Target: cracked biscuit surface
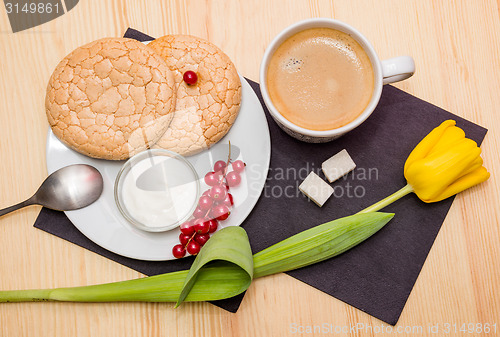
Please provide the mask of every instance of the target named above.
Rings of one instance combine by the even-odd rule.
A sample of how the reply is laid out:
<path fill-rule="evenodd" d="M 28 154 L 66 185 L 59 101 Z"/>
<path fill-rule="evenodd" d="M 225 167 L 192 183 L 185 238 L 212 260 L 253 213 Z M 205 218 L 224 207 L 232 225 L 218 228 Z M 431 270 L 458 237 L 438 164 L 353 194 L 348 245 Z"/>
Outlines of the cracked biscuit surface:
<path fill-rule="evenodd" d="M 235 67 L 227 55 L 223 53 L 220 49 L 208 41 L 190 35 L 167 35 L 153 41 L 147 45 L 160 55 L 174 73 L 176 85 L 176 106 L 173 119 L 169 127 L 154 147 L 166 149 L 188 156 L 195 154 L 209 147 L 219 141 L 229 130 L 237 117 L 241 101 L 241 83 Z M 183 74 L 189 70 L 194 71 L 198 77 L 196 84 L 189 85 L 183 81 Z"/>
<path fill-rule="evenodd" d="M 49 80 L 45 103 L 48 120 L 54 134 L 64 143 L 73 149 L 90 157 L 113 160 L 125 159 L 152 146 L 164 133 L 173 118 L 175 106 L 175 85 L 173 74 L 163 59 L 149 48 L 135 40 L 123 38 L 104 38 L 75 49 L 59 63 Z"/>

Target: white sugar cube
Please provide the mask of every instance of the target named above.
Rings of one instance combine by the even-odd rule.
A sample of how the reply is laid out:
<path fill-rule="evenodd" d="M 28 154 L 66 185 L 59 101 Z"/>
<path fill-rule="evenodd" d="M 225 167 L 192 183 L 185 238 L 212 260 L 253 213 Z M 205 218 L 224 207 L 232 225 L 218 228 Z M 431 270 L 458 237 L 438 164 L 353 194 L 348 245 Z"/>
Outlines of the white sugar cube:
<path fill-rule="evenodd" d="M 331 183 L 353 170 L 356 166 L 356 165 L 349 155 L 347 151 L 344 149 L 338 153 L 322 163 L 322 170 L 329 182 Z"/>
<path fill-rule="evenodd" d="M 311 171 L 304 181 L 300 185 L 298 189 L 319 206 L 322 207 L 323 205 L 333 193 L 333 188 L 329 185 L 322 179 L 318 175 Z"/>

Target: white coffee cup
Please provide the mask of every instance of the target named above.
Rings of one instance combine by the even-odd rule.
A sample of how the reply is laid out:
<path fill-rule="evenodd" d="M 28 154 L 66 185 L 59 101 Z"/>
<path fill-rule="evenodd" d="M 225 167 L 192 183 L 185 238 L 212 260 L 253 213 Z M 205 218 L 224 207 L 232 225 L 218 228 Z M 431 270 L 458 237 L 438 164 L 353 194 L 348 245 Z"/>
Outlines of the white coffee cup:
<path fill-rule="evenodd" d="M 280 127 L 288 134 L 300 140 L 313 143 L 321 143 L 331 141 L 354 129 L 366 120 L 374 110 L 380 99 L 383 85 L 389 83 L 400 81 L 411 77 L 415 71 L 415 64 L 413 59 L 409 56 L 401 56 L 385 60 L 380 60 L 371 44 L 359 31 L 347 24 L 334 19 L 324 18 L 314 18 L 298 22 L 286 28 L 275 37 L 266 49 L 260 68 L 260 89 L 265 103 L 273 118 Z M 358 117 L 346 125 L 335 129 L 323 131 L 310 130 L 299 126 L 291 122 L 282 115 L 274 105 L 269 95 L 267 85 L 267 72 L 270 60 L 277 48 L 287 39 L 291 36 L 304 30 L 312 28 L 332 28 L 343 32 L 349 35 L 357 41 L 362 47 L 370 59 L 373 68 L 375 79 L 373 93 L 368 105 Z"/>

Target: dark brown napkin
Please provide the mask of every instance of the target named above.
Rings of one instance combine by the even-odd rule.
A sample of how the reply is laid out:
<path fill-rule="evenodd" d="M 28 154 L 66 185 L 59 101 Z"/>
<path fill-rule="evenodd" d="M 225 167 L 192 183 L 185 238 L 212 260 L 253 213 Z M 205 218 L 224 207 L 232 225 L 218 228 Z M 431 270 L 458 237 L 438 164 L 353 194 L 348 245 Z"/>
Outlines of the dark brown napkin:
<path fill-rule="evenodd" d="M 310 144 L 298 141 L 285 134 L 273 121 L 263 103 L 257 83 L 249 81 L 262 103 L 268 120 L 272 147 L 270 168 L 265 188 L 255 208 L 242 225 L 248 233 L 253 251 L 257 252 L 279 241 L 308 228 L 341 217 L 353 214 L 389 195 L 405 185 L 403 170 L 404 163 L 409 153 L 424 136 L 446 119 L 454 119 L 469 137 L 480 144 L 488 130 L 483 128 L 391 86 L 384 86 L 381 101 L 372 116 L 359 127 L 336 141 L 324 144 Z M 453 198 L 432 204 L 425 204 L 412 194 L 387 207 L 386 211 L 396 213 L 395 217 L 384 228 L 362 244 L 339 256 L 323 262 L 288 273 L 288 274 L 373 316 L 392 325 L 396 324 L 431 247 L 452 203 Z M 84 236 L 73 226 L 64 213 L 43 209 L 36 222 L 35 226 L 145 274 L 151 275 L 189 268 L 192 258 L 162 262 L 139 261 L 114 254 L 98 246 Z M 357 169 L 333 184 L 334 194 L 321 209 L 301 194 L 296 188 L 312 169 L 319 174 L 322 161 L 345 148 L 357 165 Z M 233 313 L 237 310 L 242 299 L 244 295 L 213 303 Z M 152 38 L 130 28 L 124 36 L 144 41 Z"/>

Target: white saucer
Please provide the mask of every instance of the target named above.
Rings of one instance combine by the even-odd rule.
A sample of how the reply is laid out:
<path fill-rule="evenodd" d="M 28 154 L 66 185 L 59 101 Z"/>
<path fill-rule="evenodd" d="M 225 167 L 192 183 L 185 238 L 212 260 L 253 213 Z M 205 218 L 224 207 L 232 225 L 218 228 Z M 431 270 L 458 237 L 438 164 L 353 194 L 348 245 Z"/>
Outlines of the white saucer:
<path fill-rule="evenodd" d="M 49 174 L 64 166 L 80 163 L 92 165 L 100 171 L 104 180 L 103 193 L 98 201 L 83 209 L 65 212 L 73 224 L 88 238 L 102 247 L 119 255 L 142 260 L 158 261 L 174 259 L 171 251 L 173 246 L 178 243 L 179 229 L 158 233 L 145 232 L 135 228 L 121 215 L 115 203 L 113 192 L 115 179 L 124 161 L 115 162 L 90 158 L 68 148 L 55 137 L 49 129 L 47 140 L 47 165 Z M 240 76 L 242 84 L 242 102 L 238 118 L 226 136 L 209 150 L 187 158 L 193 165 L 201 179 L 202 191 L 208 188 L 203 182 L 203 178 L 216 160 L 227 160 L 228 144 L 230 140 L 232 148 L 237 147 L 239 151 L 233 151 L 239 157 L 232 156 L 232 160 L 241 159 L 247 164 L 240 186 L 231 189 L 235 204 L 228 219 L 221 222 L 221 227 L 239 226 L 253 209 L 263 189 L 268 174 L 271 148 L 269 130 L 263 109 L 254 91 L 245 79 Z"/>

